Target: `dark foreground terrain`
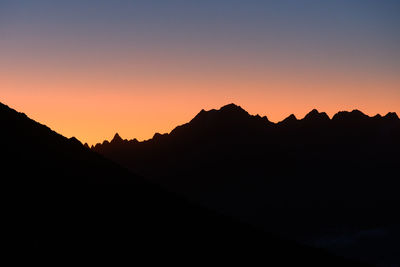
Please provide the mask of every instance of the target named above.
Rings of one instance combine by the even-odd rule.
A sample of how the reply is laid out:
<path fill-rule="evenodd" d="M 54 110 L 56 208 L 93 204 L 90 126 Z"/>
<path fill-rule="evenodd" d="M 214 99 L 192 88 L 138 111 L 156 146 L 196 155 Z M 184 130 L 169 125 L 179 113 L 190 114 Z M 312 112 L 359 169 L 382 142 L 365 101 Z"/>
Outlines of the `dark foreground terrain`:
<path fill-rule="evenodd" d="M 357 110 L 350 112 L 340 112 L 329 118 L 327 114 L 313 110 L 302 119 L 291 116 L 279 123 L 272 123 L 266 117 L 252 116 L 240 107 L 230 103 L 218 110 L 202 111 L 188 123 L 177 127 L 169 134 L 157 134 L 148 141 L 123 140 L 117 133 L 111 142 L 106 141 L 93 147 L 93 150 L 164 187 L 184 195 L 193 201 L 218 212 L 231 216 L 251 225 L 302 243 L 325 248 L 337 254 L 385 266 L 400 265 L 399 247 L 400 225 L 397 215 L 400 203 L 400 120 L 395 113 L 370 117 Z"/>
<path fill-rule="evenodd" d="M 199 207 L 177 195 L 170 193 L 108 160 L 83 146 L 78 140 L 65 138 L 46 127 L 31 120 L 25 115 L 0 104 L 0 116 L 1 128 L 0 135 L 2 179 L 15 184 L 6 203 L 13 225 L 10 231 L 18 248 L 16 260 L 23 259 L 33 263 L 37 260 L 61 264 L 66 262 L 81 263 L 107 262 L 108 259 L 114 264 L 123 259 L 135 264 L 159 262 L 191 265 L 198 263 L 208 264 L 217 263 L 227 264 L 232 263 L 250 264 L 255 262 L 276 266 L 283 266 L 304 264 L 308 266 L 357 266 L 362 264 L 339 257 L 333 256 L 323 250 L 300 245 L 271 235 L 258 228 L 215 213 Z"/>

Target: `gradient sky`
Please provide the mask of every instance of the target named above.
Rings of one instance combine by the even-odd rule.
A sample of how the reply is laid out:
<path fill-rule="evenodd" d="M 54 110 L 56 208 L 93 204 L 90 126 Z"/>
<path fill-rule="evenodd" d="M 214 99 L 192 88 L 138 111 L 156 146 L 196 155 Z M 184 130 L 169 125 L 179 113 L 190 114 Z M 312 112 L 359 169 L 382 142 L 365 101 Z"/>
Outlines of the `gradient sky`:
<path fill-rule="evenodd" d="M 63 0 L 0 0 L 0 101 L 22 112 L 68 137 L 75 136 L 82 141 L 92 144 L 111 138 L 116 131 L 124 138 L 149 139 L 156 132 L 168 132 L 178 125 L 187 122 L 202 109 L 216 108 L 232 102 L 240 105 L 251 113 L 265 115 L 272 121 L 279 121 L 292 113 L 301 118 L 314 107 L 331 115 L 340 110 L 359 109 L 370 115 L 392 111 L 400 113 L 400 1 L 396 0 L 303 0 L 279 0 L 271 1 L 241 0 L 162 0 L 158 1 L 110 0 Z"/>

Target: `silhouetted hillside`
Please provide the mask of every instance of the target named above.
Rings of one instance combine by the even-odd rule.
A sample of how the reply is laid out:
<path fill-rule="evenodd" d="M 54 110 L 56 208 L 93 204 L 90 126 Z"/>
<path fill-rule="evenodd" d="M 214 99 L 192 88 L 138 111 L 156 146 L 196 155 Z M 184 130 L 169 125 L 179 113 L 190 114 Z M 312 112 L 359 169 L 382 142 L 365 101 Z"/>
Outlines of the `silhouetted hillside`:
<path fill-rule="evenodd" d="M 261 231 L 198 207 L 180 197 L 167 192 L 135 175 L 88 149 L 75 138 L 67 139 L 36 122 L 0 103 L 0 143 L 2 150 L 2 179 L 16 184 L 15 190 L 11 192 L 6 204 L 12 211 L 13 229 L 13 240 L 25 249 L 18 251 L 20 256 L 28 259 L 32 263 L 38 258 L 58 263 L 69 261 L 83 263 L 82 256 L 91 262 L 104 261 L 109 256 L 113 264 L 122 258 L 139 265 L 143 259 L 150 263 L 155 262 L 188 264 L 217 262 L 222 263 L 242 262 L 247 264 L 257 261 L 274 265 L 304 264 L 318 266 L 332 266 L 355 265 L 355 263 L 334 257 L 322 251 L 301 246 L 267 235 Z M 126 143 L 117 135 L 112 142 L 113 146 Z"/>
<path fill-rule="evenodd" d="M 202 111 L 188 123 L 177 127 L 169 134 L 157 134 L 151 139 L 143 142 L 123 140 L 119 136 L 109 143 L 98 144 L 92 149 L 172 190 L 184 194 L 198 203 L 274 232 L 306 242 L 325 244 L 332 249 L 331 243 L 318 241 L 329 236 L 333 240 L 340 240 L 339 236 L 355 235 L 360 231 L 379 228 L 391 229 L 399 226 L 394 210 L 398 209 L 400 202 L 399 188 L 400 158 L 400 121 L 395 113 L 370 117 L 357 110 L 350 112 L 340 112 L 330 119 L 327 114 L 314 110 L 299 120 L 293 115 L 279 123 L 272 123 L 265 117 L 250 115 L 238 105 L 230 104 L 218 110 Z M 398 258 L 393 239 L 385 238 L 367 248 L 353 239 L 349 244 L 334 243 L 333 250 L 381 264 L 384 259 Z"/>

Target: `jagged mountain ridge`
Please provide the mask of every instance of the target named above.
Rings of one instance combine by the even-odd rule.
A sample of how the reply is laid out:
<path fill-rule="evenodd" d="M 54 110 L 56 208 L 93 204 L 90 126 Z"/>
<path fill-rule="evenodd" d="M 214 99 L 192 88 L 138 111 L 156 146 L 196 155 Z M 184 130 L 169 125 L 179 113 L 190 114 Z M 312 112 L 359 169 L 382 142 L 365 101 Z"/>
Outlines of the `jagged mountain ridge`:
<path fill-rule="evenodd" d="M 239 106 L 234 104 L 229 104 L 217 110 L 213 109 L 208 111 L 202 110 L 188 123 L 177 127 L 168 134 L 162 134 L 156 133 L 152 139 L 143 141 L 144 142 L 151 142 L 153 139 L 164 138 L 169 135 L 173 136 L 179 132 L 184 128 L 193 127 L 198 127 L 202 126 L 210 129 L 215 128 L 221 128 L 228 124 L 247 127 L 250 126 L 258 125 L 258 130 L 262 130 L 292 126 L 296 124 L 329 122 L 333 124 L 346 124 L 351 127 L 353 123 L 363 122 L 371 125 L 376 124 L 399 124 L 400 120 L 396 113 L 391 112 L 382 117 L 379 113 L 372 118 L 358 110 L 354 110 L 350 112 L 346 111 L 341 111 L 337 113 L 331 118 L 324 112 L 319 112 L 318 110 L 314 109 L 310 112 L 302 119 L 297 119 L 295 115 L 292 114 L 282 121 L 276 123 L 269 121 L 266 116 L 262 117 L 258 115 L 251 115 Z M 92 147 L 92 149 L 108 143 L 126 143 L 135 144 L 140 143 L 136 138 L 131 140 L 123 140 L 117 132 L 115 136 L 111 141 L 104 141 L 102 145 L 99 143 Z"/>
<path fill-rule="evenodd" d="M 326 113 L 321 113 L 316 110 L 311 111 L 304 118 L 299 120 L 293 115 L 278 123 L 272 123 L 265 117 L 249 115 L 244 109 L 231 103 L 218 110 L 202 111 L 189 122 L 175 128 L 168 134 L 155 134 L 152 139 L 140 142 L 135 139 L 131 140 L 123 140 L 117 133 L 111 142 L 106 141 L 102 144 L 98 144 L 91 149 L 119 162 L 125 166 L 139 171 L 143 169 L 147 177 L 149 174 L 145 167 L 147 161 L 152 162 L 170 169 L 177 168 L 181 169 L 205 161 L 213 162 L 218 157 L 236 155 L 237 159 L 231 159 L 239 162 L 252 160 L 256 162 L 267 158 L 275 165 L 284 167 L 284 162 L 294 161 L 292 166 L 300 166 L 307 156 L 314 159 L 318 162 L 322 160 L 321 156 L 326 157 L 321 166 L 329 167 L 325 162 L 343 160 L 341 163 L 348 164 L 355 160 L 360 162 L 372 160 L 379 154 L 380 160 L 386 157 L 393 164 L 396 158 L 395 148 L 400 145 L 400 120 L 394 112 L 386 115 L 370 117 L 357 110 L 350 112 L 339 112 L 330 119 Z M 355 153 L 344 153 L 349 150 Z M 303 162 L 306 167 L 308 162 Z M 163 161 L 158 157 L 164 157 Z M 267 150 L 270 155 L 266 155 Z M 280 162 L 279 157 L 283 157 Z"/>
<path fill-rule="evenodd" d="M 357 235 L 352 232 L 382 227 L 386 229 L 398 228 L 399 222 L 393 212 L 400 206 L 400 197 L 397 192 L 400 185 L 398 174 L 400 170 L 400 121 L 396 113 L 370 117 L 357 110 L 350 112 L 340 112 L 330 118 L 324 113 L 313 110 L 302 119 L 296 119 L 294 115 L 278 123 L 273 123 L 264 117 L 250 115 L 237 105 L 229 105 L 218 110 L 202 111 L 189 123 L 179 126 L 168 134 L 157 134 L 151 139 L 140 143 L 136 140 L 98 144 L 92 149 L 174 191 L 181 193 L 203 205 L 274 232 L 298 238 L 301 242 L 316 242 L 326 235 Z M 350 254 L 380 265 L 382 259 L 398 258 L 394 248 L 394 233 L 388 233 L 386 239 L 376 240 L 367 248 L 356 242 L 332 248 L 344 254 Z"/>
<path fill-rule="evenodd" d="M 127 260 L 135 263 L 142 260 L 155 263 L 162 261 L 178 263 L 217 261 L 230 262 L 244 262 L 260 261 L 271 264 L 285 265 L 301 262 L 317 266 L 323 265 L 332 266 L 344 265 L 357 267 L 361 264 L 332 256 L 323 251 L 280 240 L 261 231 L 204 209 L 147 181 L 85 147 L 75 138 L 68 139 L 52 131 L 47 127 L 38 123 L 0 103 L 0 122 L 2 126 L 0 137 L 2 172 L 2 179 L 17 185 L 15 190 L 11 189 L 10 196 L 6 195 L 6 207 L 12 211 L 13 226 L 10 230 L 20 252 L 28 256 L 30 260 L 52 261 L 79 260 L 104 261 L 103 255 L 109 255 L 114 259 Z"/>
<path fill-rule="evenodd" d="M 114 184 L 119 183 L 135 183 L 139 181 L 138 176 L 134 175 L 127 170 L 84 147 L 75 137 L 68 139 L 53 131 L 49 128 L 28 118 L 25 114 L 16 112 L 5 105 L 0 103 L 0 119 L 3 126 L 1 133 L 0 143 L 4 153 L 2 155 L 3 161 L 10 163 L 3 166 L 9 168 L 10 173 L 15 177 L 22 178 L 21 183 L 41 184 L 62 184 L 66 185 L 71 184 L 110 183 Z M 24 168 L 17 167 L 22 161 L 25 165 Z M 40 177 L 35 177 L 34 174 L 42 173 Z M 56 175 L 58 179 L 52 179 L 52 174 Z"/>

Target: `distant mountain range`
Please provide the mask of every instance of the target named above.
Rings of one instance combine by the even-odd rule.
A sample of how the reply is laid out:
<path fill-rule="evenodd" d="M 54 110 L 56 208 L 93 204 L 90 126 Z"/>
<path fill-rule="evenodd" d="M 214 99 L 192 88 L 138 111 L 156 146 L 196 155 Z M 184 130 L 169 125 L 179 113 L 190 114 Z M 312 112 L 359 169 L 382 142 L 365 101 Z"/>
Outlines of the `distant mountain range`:
<path fill-rule="evenodd" d="M 123 140 L 117 133 L 111 142 L 106 141 L 93 147 L 91 149 L 144 176 L 179 192 L 187 192 L 191 195 L 198 193 L 201 198 L 206 190 L 211 190 L 218 195 L 230 191 L 239 192 L 242 186 L 252 186 L 256 189 L 264 188 L 260 193 L 266 195 L 266 190 L 272 190 L 267 195 L 274 200 L 281 199 L 272 206 L 295 207 L 371 207 L 386 206 L 397 202 L 400 198 L 395 189 L 400 183 L 395 173 L 399 170 L 400 120 L 394 112 L 383 116 L 370 117 L 357 110 L 350 112 L 339 112 L 330 119 L 327 114 L 313 110 L 299 121 L 292 115 L 280 123 L 274 124 L 264 117 L 250 115 L 238 105 L 230 104 L 218 110 L 202 111 L 188 123 L 177 127 L 168 134 L 155 134 L 152 139 L 141 142 L 135 140 Z"/>
<path fill-rule="evenodd" d="M 122 260 L 140 264 L 143 259 L 148 263 L 160 262 L 165 264 L 232 263 L 251 264 L 256 262 L 280 266 L 303 264 L 314 266 L 357 266 L 362 264 L 333 256 L 322 250 L 308 247 L 274 237 L 259 229 L 207 210 L 159 187 L 85 147 L 75 138 L 68 139 L 52 131 L 47 127 L 38 123 L 0 103 L 0 136 L 2 179 L 16 185 L 9 190 L 5 201 L 7 208 L 12 214 L 8 216 L 13 222 L 9 230 L 21 256 L 33 262 L 37 259 L 59 263 L 85 261 L 105 263 L 107 258 L 113 263 Z M 124 145 L 117 135 L 112 145 Z"/>
<path fill-rule="evenodd" d="M 278 123 L 272 123 L 265 117 L 251 115 L 239 106 L 230 103 L 218 110 L 202 111 L 188 123 L 177 127 L 168 134 L 156 134 L 148 141 L 124 140 L 117 133 L 111 142 L 105 141 L 90 148 L 94 151 L 163 186 L 169 190 L 183 194 L 194 202 L 256 226 L 306 243 L 319 244 L 343 255 L 349 255 L 378 264 L 400 260 L 395 248 L 395 236 L 399 237 L 399 223 L 396 212 L 400 204 L 400 152 L 400 120 L 395 113 L 370 117 L 357 110 L 337 113 L 331 119 L 327 114 L 313 110 L 300 120 L 293 115 Z M 383 230 L 385 237 L 367 237 L 368 241 L 353 238 L 363 231 L 371 231 L 375 229 Z"/>

